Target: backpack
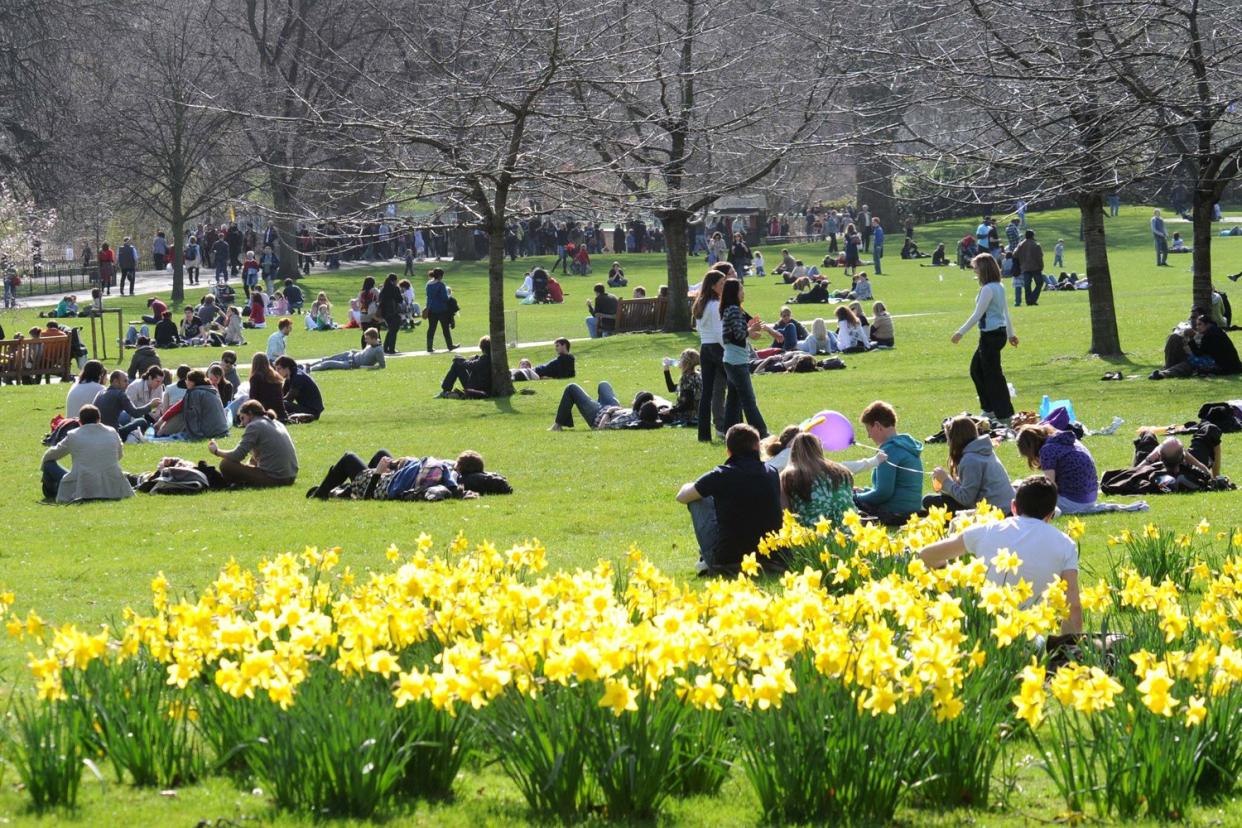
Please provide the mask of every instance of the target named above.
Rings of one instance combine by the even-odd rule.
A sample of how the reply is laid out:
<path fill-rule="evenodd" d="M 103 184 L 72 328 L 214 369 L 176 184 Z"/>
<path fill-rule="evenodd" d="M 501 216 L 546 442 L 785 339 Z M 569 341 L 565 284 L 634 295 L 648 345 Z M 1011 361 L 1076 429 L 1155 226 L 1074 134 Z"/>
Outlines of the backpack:
<path fill-rule="evenodd" d="M 450 294 L 447 299 L 446 307 L 449 315 L 452 316 L 456 315 L 460 309 L 459 303 L 454 296 Z"/>
<path fill-rule="evenodd" d="M 209 484 L 206 475 L 198 469 L 174 466 L 161 468 L 155 475 L 149 486 L 148 492 L 152 494 L 196 494 L 209 489 Z"/>

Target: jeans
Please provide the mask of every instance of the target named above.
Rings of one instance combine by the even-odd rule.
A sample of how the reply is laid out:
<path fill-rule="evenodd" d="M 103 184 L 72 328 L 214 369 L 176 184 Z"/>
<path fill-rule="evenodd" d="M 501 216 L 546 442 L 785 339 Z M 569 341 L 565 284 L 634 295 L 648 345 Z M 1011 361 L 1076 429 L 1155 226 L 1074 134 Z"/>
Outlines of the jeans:
<path fill-rule="evenodd" d="M 768 434 L 765 423 L 758 407 L 752 383 L 749 364 L 739 365 L 724 363 L 724 370 L 728 384 L 728 390 L 725 408 L 725 432 L 734 425 L 741 422 L 743 413 L 747 422 L 759 432 L 761 438 L 766 438 Z"/>
<path fill-rule="evenodd" d="M 1157 266 L 1162 266 L 1167 264 L 1167 258 L 1169 254 L 1167 239 L 1160 237 L 1155 237 L 1156 259 Z"/>
<path fill-rule="evenodd" d="M 714 563 L 719 540 L 719 528 L 714 501 L 714 498 L 709 496 L 687 504 L 699 549 L 700 560 L 710 568 Z"/>
<path fill-rule="evenodd" d="M 1007 342 L 1007 329 L 1001 328 L 993 331 L 982 331 L 970 365 L 970 374 L 976 390 L 981 409 L 1002 420 L 1013 416 L 1013 409 L 1001 363 L 1001 353 Z"/>
<path fill-rule="evenodd" d="M 349 370 L 357 367 L 354 360 L 353 352 L 347 351 L 320 359 L 309 366 L 308 370 L 312 371 L 333 370 Z"/>
<path fill-rule="evenodd" d="M 351 452 L 345 453 L 329 470 L 320 484 L 312 491 L 311 496 L 321 499 L 329 499 L 332 490 L 350 481 L 367 468 L 377 468 L 381 459 L 393 456 L 385 450 L 381 449 L 371 459 L 370 464 L 364 464 L 359 456 Z"/>
<path fill-rule="evenodd" d="M 16 302 L 17 294 L 16 287 L 11 284 L 6 279 L 4 286 L 4 308 L 12 308 L 16 306 Z"/>
<path fill-rule="evenodd" d="M 700 353 L 700 368 L 702 384 L 698 415 L 698 440 L 711 441 L 713 422 L 717 431 L 723 432 L 725 421 L 724 401 L 727 382 L 723 361 L 723 348 L 720 344 L 701 344 Z"/>
<path fill-rule="evenodd" d="M 1019 308 L 1022 304 L 1023 290 L 1023 280 L 1021 275 L 1013 275 L 1014 306 Z"/>
<path fill-rule="evenodd" d="M 455 357 L 452 362 L 441 384 L 442 391 L 447 392 L 453 389 L 455 382 L 460 381 L 464 391 L 467 387 L 470 380 L 470 371 L 467 364 L 467 360 L 461 357 Z"/>
<path fill-rule="evenodd" d="M 50 460 L 42 463 L 42 489 L 44 497 L 49 500 L 54 500 L 57 496 L 61 480 L 69 473 L 58 462 Z"/>
<path fill-rule="evenodd" d="M 227 284 L 229 277 L 228 261 L 217 261 L 215 268 L 215 274 L 216 282 L 220 284 Z"/>
<path fill-rule="evenodd" d="M 872 249 L 873 257 L 873 267 L 875 275 L 879 275 L 882 273 L 881 266 L 881 259 L 883 252 L 883 243 L 879 243 L 874 245 Z"/>
<path fill-rule="evenodd" d="M 588 425 L 593 428 L 598 420 L 600 413 L 605 406 L 620 406 L 610 383 L 602 381 L 598 384 L 597 399 L 593 400 L 581 386 L 575 383 L 568 384 L 563 392 L 556 416 L 555 423 L 563 427 L 574 427 L 573 410 L 575 406 Z"/>
<path fill-rule="evenodd" d="M 1025 298 L 1027 306 L 1036 305 L 1043 289 L 1044 281 L 1042 273 L 1033 271 L 1022 272 L 1022 277 L 1024 284 Z"/>
<path fill-rule="evenodd" d="M 438 326 L 442 327 L 446 347 L 450 350 L 454 348 L 451 332 L 451 316 L 446 312 L 429 311 L 428 319 L 427 342 L 427 349 L 429 352 L 433 350 L 434 338 Z"/>

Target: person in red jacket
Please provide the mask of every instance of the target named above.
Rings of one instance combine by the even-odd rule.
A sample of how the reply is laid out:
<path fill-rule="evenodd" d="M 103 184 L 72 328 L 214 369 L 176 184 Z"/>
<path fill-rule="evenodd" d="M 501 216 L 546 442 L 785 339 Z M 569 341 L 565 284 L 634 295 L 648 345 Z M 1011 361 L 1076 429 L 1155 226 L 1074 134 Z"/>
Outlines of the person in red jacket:
<path fill-rule="evenodd" d="M 114 279 L 116 258 L 115 253 L 106 242 L 101 245 L 97 258 L 99 267 L 99 284 L 105 291 L 107 295 L 111 295 L 112 284 Z"/>

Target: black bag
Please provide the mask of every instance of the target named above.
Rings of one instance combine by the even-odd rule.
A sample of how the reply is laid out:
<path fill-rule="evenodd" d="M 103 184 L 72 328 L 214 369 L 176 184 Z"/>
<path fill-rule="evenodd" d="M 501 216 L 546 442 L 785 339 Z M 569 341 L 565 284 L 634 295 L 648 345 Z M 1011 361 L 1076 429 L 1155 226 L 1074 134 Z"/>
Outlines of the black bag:
<path fill-rule="evenodd" d="M 1226 402 L 1212 402 L 1203 404 L 1198 413 L 1200 421 L 1207 421 L 1218 427 L 1222 433 L 1233 433 L 1242 431 L 1242 425 L 1233 406 Z"/>
<path fill-rule="evenodd" d="M 449 295 L 446 305 L 448 314 L 451 316 L 455 316 L 460 310 L 459 303 L 453 295 Z"/>

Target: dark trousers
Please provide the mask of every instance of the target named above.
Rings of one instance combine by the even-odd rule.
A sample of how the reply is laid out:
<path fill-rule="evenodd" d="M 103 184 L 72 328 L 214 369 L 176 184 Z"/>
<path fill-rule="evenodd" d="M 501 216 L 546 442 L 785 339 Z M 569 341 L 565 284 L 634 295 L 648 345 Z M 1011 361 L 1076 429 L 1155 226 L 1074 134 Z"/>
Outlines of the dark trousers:
<path fill-rule="evenodd" d="M 451 323 L 451 315 L 443 312 L 429 312 L 428 319 L 427 342 L 427 351 L 433 350 L 434 340 L 435 334 L 438 326 L 442 326 L 445 343 L 447 348 L 451 349 L 454 347 L 452 339 L 450 321 Z"/>
<path fill-rule="evenodd" d="M 830 254 L 838 252 L 837 235 L 836 233 L 829 233 L 828 236 L 829 241 L 828 252 Z"/>
<path fill-rule="evenodd" d="M 723 363 L 723 347 L 718 344 L 702 344 L 700 351 L 700 365 L 702 384 L 698 415 L 698 440 L 710 442 L 712 435 L 713 416 L 715 419 L 715 428 L 723 432 L 724 420 L 724 392 L 727 386 Z"/>
<path fill-rule="evenodd" d="M 130 296 L 134 294 L 135 286 L 134 288 L 136 270 L 132 268 L 122 269 L 119 286 L 121 295 L 125 295 L 125 283 L 127 279 L 130 286 Z"/>
<path fill-rule="evenodd" d="M 42 489 L 44 497 L 49 500 L 56 500 L 61 481 L 69 472 L 55 461 L 50 460 L 42 463 Z"/>
<path fill-rule="evenodd" d="M 381 449 L 373 455 L 369 464 L 364 464 L 359 456 L 351 452 L 345 453 L 329 470 L 321 482 L 315 489 L 312 496 L 322 499 L 328 499 L 333 489 L 348 482 L 367 468 L 376 468 L 383 457 L 391 457 L 391 453 Z"/>
<path fill-rule="evenodd" d="M 1001 363 L 1001 353 L 1007 342 L 1006 330 L 1002 328 L 992 331 L 981 332 L 977 348 L 973 355 L 970 367 L 970 374 L 975 387 L 982 411 L 986 411 L 1001 419 L 1005 419 L 1013 416 L 1013 409 Z"/>
<path fill-rule="evenodd" d="M 1037 304 L 1040 295 L 1041 295 L 1045 280 L 1040 272 L 1029 271 L 1022 273 L 1024 288 L 1025 301 L 1028 306 Z"/>
<path fill-rule="evenodd" d="M 925 510 L 935 507 L 939 507 L 948 510 L 949 514 L 955 514 L 958 512 L 965 511 L 975 508 L 972 506 L 965 506 L 948 495 L 942 493 L 940 494 L 929 494 L 923 498 L 922 505 Z"/>
<path fill-rule="evenodd" d="M 200 270 L 199 266 L 186 266 L 185 270 L 185 274 L 190 284 L 195 285 L 199 284 Z"/>
<path fill-rule="evenodd" d="M 724 368 L 728 383 L 725 411 L 725 430 L 741 422 L 744 413 L 747 423 L 758 431 L 761 438 L 769 436 L 766 425 L 759 409 L 752 382 L 749 365 L 736 365 L 725 363 Z"/>
<path fill-rule="evenodd" d="M 455 383 L 460 381 L 464 391 L 468 386 L 470 379 L 470 372 L 467 360 L 461 357 L 455 357 L 452 362 L 442 382 L 441 386 L 443 391 L 447 392 L 453 389 Z"/>
<path fill-rule="evenodd" d="M 383 347 L 385 353 L 395 354 L 398 335 L 400 328 L 400 317 L 398 313 L 384 317 L 387 329 L 384 340 Z"/>

